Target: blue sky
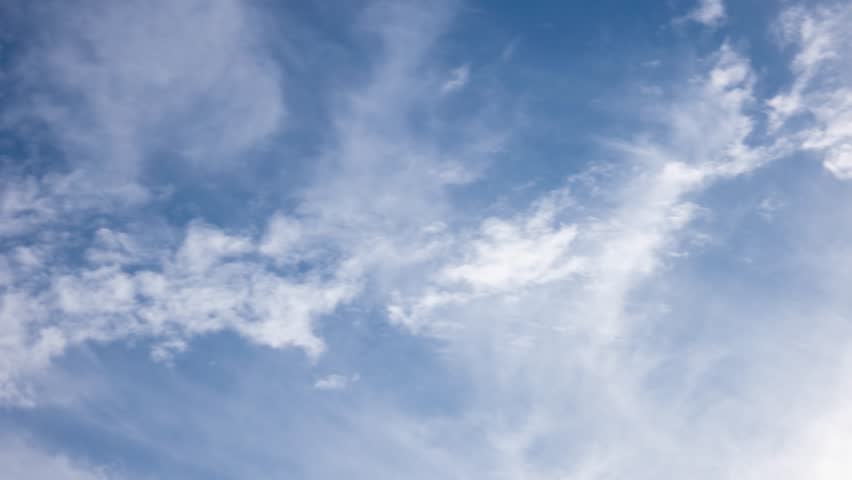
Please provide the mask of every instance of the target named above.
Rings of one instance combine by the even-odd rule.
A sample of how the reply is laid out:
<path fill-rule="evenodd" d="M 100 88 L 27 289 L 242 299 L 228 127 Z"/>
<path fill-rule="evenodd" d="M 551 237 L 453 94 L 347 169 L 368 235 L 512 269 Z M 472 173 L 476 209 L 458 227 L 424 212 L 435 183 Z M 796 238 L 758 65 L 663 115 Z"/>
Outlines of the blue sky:
<path fill-rule="evenodd" d="M 16 479 L 393 479 L 598 480 L 628 478 L 835 480 L 851 476 L 852 370 L 852 208 L 852 62 L 851 5 L 832 1 L 486 2 L 275 2 L 266 0 L 14 2 L 0 4 L 0 475 Z"/>

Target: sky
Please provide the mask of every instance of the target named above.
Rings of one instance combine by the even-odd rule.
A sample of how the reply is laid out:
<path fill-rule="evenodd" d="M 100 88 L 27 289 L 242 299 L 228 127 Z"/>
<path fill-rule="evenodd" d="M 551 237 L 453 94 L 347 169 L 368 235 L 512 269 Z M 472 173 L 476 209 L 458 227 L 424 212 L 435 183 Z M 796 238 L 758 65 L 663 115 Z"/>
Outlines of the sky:
<path fill-rule="evenodd" d="M 829 0 L 679 0 L 571 2 L 353 0 L 320 2 L 256 0 L 40 1 L 0 1 L 0 477 L 17 480 L 281 479 L 696 480 L 846 480 L 852 470 L 852 161 L 852 3 Z"/>

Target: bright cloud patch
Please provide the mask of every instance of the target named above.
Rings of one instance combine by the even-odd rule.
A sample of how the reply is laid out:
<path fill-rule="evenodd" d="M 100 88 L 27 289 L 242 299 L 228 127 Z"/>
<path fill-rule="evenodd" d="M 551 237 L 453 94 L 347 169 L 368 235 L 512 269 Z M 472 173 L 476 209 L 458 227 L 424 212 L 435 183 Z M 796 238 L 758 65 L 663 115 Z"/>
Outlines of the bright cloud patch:
<path fill-rule="evenodd" d="M 783 41 L 795 50 L 792 69 L 795 76 L 791 89 L 767 100 L 772 112 L 771 120 L 777 128 L 797 118 L 807 124 L 806 128 L 799 127 L 797 134 L 803 148 L 815 151 L 824 157 L 823 164 L 827 170 L 840 179 L 852 178 L 852 125 L 852 83 L 848 80 L 852 67 L 852 63 L 843 50 L 852 41 L 852 37 L 843 26 L 852 18 L 852 8 L 839 6 L 833 8 L 812 9 L 790 8 L 781 15 L 779 27 Z"/>
<path fill-rule="evenodd" d="M 700 0 L 699 4 L 687 15 L 687 18 L 693 21 L 710 26 L 716 25 L 722 22 L 725 18 L 725 6 L 723 0 Z"/>
<path fill-rule="evenodd" d="M 333 311 L 340 303 L 351 299 L 358 289 L 356 281 L 343 274 L 328 271 L 325 279 L 317 272 L 308 272 L 295 278 L 279 275 L 267 267 L 256 242 L 250 238 L 231 235 L 208 225 L 194 223 L 189 225 L 182 242 L 174 251 L 142 252 L 127 235 L 106 229 L 98 229 L 94 245 L 86 251 L 87 262 L 73 267 L 43 265 L 29 250 L 16 250 L 15 270 L 3 298 L 4 317 L 13 323 L 6 324 L 3 368 L 0 372 L 4 401 L 31 403 L 36 401 L 16 387 L 22 377 L 45 367 L 68 347 L 91 341 L 99 342 L 120 340 L 130 337 L 146 337 L 158 342 L 151 353 L 156 360 L 186 349 L 186 340 L 198 335 L 230 329 L 254 342 L 271 347 L 298 346 L 314 357 L 323 350 L 323 342 L 313 334 L 312 322 L 318 316 Z M 31 276 L 34 269 L 39 267 L 41 275 Z"/>

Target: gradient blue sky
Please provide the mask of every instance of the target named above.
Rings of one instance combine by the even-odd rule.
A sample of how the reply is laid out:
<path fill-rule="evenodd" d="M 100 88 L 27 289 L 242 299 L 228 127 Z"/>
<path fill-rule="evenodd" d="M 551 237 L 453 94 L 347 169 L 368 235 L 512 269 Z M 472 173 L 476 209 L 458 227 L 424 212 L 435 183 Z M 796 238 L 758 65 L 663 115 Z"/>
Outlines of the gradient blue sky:
<path fill-rule="evenodd" d="M 166 479 L 476 479 L 515 480 L 712 479 L 847 480 L 852 474 L 852 188 L 852 4 L 838 1 L 687 0 L 570 2 L 384 1 L 297 2 L 216 0 L 38 2 L 0 1 L 0 478 L 17 480 Z"/>

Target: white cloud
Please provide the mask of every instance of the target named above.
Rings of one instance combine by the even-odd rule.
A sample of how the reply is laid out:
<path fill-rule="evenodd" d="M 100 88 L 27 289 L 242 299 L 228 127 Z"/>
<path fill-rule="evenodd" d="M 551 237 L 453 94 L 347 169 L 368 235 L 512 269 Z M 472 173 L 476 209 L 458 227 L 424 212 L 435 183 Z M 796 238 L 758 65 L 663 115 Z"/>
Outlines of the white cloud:
<path fill-rule="evenodd" d="M 506 220 L 495 218 L 486 219 L 471 238 L 462 236 L 454 247 L 464 253 L 463 258 L 443 266 L 434 274 L 432 290 L 409 305 L 394 303 L 388 307 L 392 319 L 416 330 L 433 309 L 459 303 L 466 303 L 474 299 L 490 295 L 520 294 L 524 289 L 560 280 L 582 271 L 583 259 L 576 256 L 570 249 L 577 232 L 575 225 L 558 225 L 556 215 L 565 207 L 558 203 L 566 198 L 555 195 L 550 198 L 542 199 L 534 208 L 529 217 L 522 215 L 517 218 Z"/>
<path fill-rule="evenodd" d="M 7 172 L 0 180 L 0 237 L 12 237 L 30 234 L 48 225 L 72 225 L 82 216 L 90 214 L 103 214 L 123 211 L 148 202 L 151 196 L 148 190 L 136 183 L 118 180 L 114 183 L 105 185 L 80 170 L 67 174 L 47 174 L 42 176 L 26 175 L 16 175 L 12 172 Z"/>
<path fill-rule="evenodd" d="M 391 19 L 369 35 L 377 35 L 389 49 L 366 88 L 346 97 L 334 114 L 339 142 L 320 163 L 323 175 L 305 187 L 294 215 L 274 214 L 262 235 L 232 233 L 198 222 L 188 224 L 179 245 L 149 244 L 142 231 L 134 235 L 115 227 L 97 229 L 92 240 L 74 216 L 117 211 L 91 184 L 104 181 L 91 165 L 102 161 L 126 171 L 105 173 L 120 184 L 125 174 L 131 178 L 157 140 L 218 153 L 251 147 L 276 127 L 281 105 L 277 79 L 257 51 L 247 24 L 249 12 L 234 3 L 164 5 L 150 9 L 134 4 L 109 6 L 99 22 L 86 9 L 68 17 L 63 35 L 90 43 L 97 55 L 86 57 L 71 39 L 44 52 L 49 69 L 62 88 L 79 94 L 85 108 L 80 117 L 42 116 L 54 127 L 79 166 L 72 175 L 82 186 L 63 197 L 56 188 L 43 193 L 46 179 L 34 179 L 24 191 L 11 182 L 3 219 L 11 233 L 19 236 L 41 227 L 71 239 L 86 252 L 82 263 L 51 261 L 34 276 L 26 277 L 14 259 L 6 259 L 9 288 L 2 293 L 4 361 L 0 373 L 4 401 L 18 403 L 38 401 L 26 379 L 37 375 L 68 348 L 85 343 L 145 337 L 154 343 L 152 355 L 161 361 L 187 348 L 192 336 L 230 329 L 255 343 L 275 347 L 299 347 L 315 358 L 325 346 L 313 332 L 313 321 L 354 297 L 366 271 L 374 282 L 392 283 L 406 276 L 406 269 L 430 260 L 443 241 L 441 232 L 423 230 L 424 222 L 438 224 L 446 212 L 445 188 L 474 180 L 481 162 L 496 149 L 500 138 L 474 120 L 464 143 L 440 148 L 419 132 L 399 128 L 401 117 L 429 110 L 436 100 L 420 94 L 435 86 L 419 73 L 444 20 L 439 12 L 426 13 L 410 6 L 379 7 L 367 14 Z M 18 239 L 62 254 L 65 247 L 55 237 Z M 170 129 L 172 120 L 190 121 L 199 113 L 200 130 Z M 224 98 L 229 100 L 209 116 L 194 107 Z M 160 242 L 172 236 L 168 231 L 148 232 Z M 393 28 L 417 16 L 416 28 Z M 229 115 L 230 102 L 240 105 L 238 115 Z M 126 33 L 123 20 L 137 16 Z M 191 12 L 194 29 L 184 29 Z M 231 138 L 232 131 L 247 133 L 245 137 Z"/>
<path fill-rule="evenodd" d="M 453 92 L 461 89 L 468 83 L 470 72 L 470 68 L 468 64 L 464 64 L 451 70 L 450 79 L 445 82 L 441 88 L 441 92 L 445 94 Z"/>
<path fill-rule="evenodd" d="M 351 295 L 349 279 L 330 285 L 316 278 L 286 279 L 271 272 L 257 256 L 258 245 L 252 237 L 233 235 L 200 223 L 190 224 L 179 247 L 155 244 L 169 237 L 162 226 L 150 235 L 156 243 L 113 227 L 168 191 L 172 186 L 143 184 L 147 167 L 164 157 L 208 165 L 227 164 L 234 156 L 257 147 L 280 126 L 284 111 L 278 71 L 265 54 L 248 5 L 228 0 L 220 2 L 151 2 L 97 3 L 79 7 L 32 10 L 42 25 L 51 25 L 50 34 L 34 39 L 15 60 L 11 78 L 27 91 L 4 109 L 3 122 L 27 140 L 27 121 L 45 124 L 59 153 L 43 171 L 27 166 L 36 159 L 18 158 L 20 168 L 5 167 L 0 185 L 0 235 L 15 249 L 4 255 L 0 299 L 0 399 L 25 405 L 38 399 L 27 379 L 39 373 L 68 348 L 90 341 L 108 341 L 136 336 L 159 340 L 153 355 L 162 358 L 185 347 L 185 340 L 196 333 L 230 329 L 270 347 L 300 346 L 314 356 L 324 347 L 311 331 L 312 319 Z M 74 260 L 76 247 L 84 249 L 84 259 Z M 97 229 L 93 240 L 89 238 L 94 225 L 111 225 Z"/>
<path fill-rule="evenodd" d="M 852 62 L 841 51 L 852 39 L 846 28 L 852 16 L 852 8 L 844 4 L 837 4 L 832 6 L 807 9 L 799 7 L 788 8 L 780 17 L 778 28 L 785 44 L 793 45 L 796 50 L 792 65 L 794 81 L 790 89 L 768 100 L 767 105 L 771 108 L 770 125 L 781 135 L 792 136 L 803 149 L 815 151 L 822 156 L 824 167 L 839 179 L 852 178 L 852 126 L 852 83 L 848 79 L 852 70 Z M 805 126 L 782 128 L 794 118 Z"/>
<path fill-rule="evenodd" d="M 511 60 L 514 56 L 517 50 L 520 43 L 520 37 L 516 37 L 509 41 L 506 45 L 502 50 L 500 55 L 501 61 L 507 62 Z"/>
<path fill-rule="evenodd" d="M 115 479 L 119 477 L 102 468 L 94 467 L 73 461 L 64 455 L 48 453 L 14 438 L 6 437 L 0 440 L 0 462 L 3 466 L 3 474 L 6 478 L 18 480 L 100 480 Z"/>
<path fill-rule="evenodd" d="M 683 18 L 689 20 L 709 26 L 717 26 L 726 20 L 726 16 L 724 0 L 699 0 L 698 5 Z"/>
<path fill-rule="evenodd" d="M 343 390 L 351 386 L 351 385 L 359 380 L 359 376 L 355 374 L 351 376 L 347 376 L 338 374 L 331 374 L 327 376 L 319 379 L 314 384 L 314 388 L 320 390 Z"/>
<path fill-rule="evenodd" d="M 7 288 L 0 296 L 0 339 L 0 400 L 7 403 L 30 404 L 38 401 L 28 390 L 27 379 L 45 368 L 68 348 L 90 341 L 113 341 L 132 337 L 156 341 L 152 356 L 166 360 L 172 353 L 186 349 L 186 341 L 197 335 L 229 329 L 253 342 L 274 348 L 297 347 L 314 357 L 322 352 L 324 344 L 313 332 L 313 322 L 319 316 L 330 313 L 340 304 L 350 300 L 359 288 L 358 279 L 341 267 L 324 272 L 313 269 L 298 277 L 282 276 L 271 271 L 258 255 L 259 243 L 252 238 L 228 234 L 212 226 L 194 223 L 188 226 L 182 244 L 153 261 L 146 252 L 127 251 L 135 242 L 125 234 L 101 229 L 96 234 L 97 254 L 88 254 L 89 263 L 71 269 L 60 264 L 41 269 L 36 277 L 30 272 L 13 272 Z M 20 252 L 13 252 L 12 265 L 17 265 Z"/>
<path fill-rule="evenodd" d="M 204 274 L 213 266 L 227 260 L 247 253 L 252 250 L 253 246 L 248 238 L 231 236 L 213 227 L 195 223 L 189 226 L 183 243 L 176 255 L 176 260 L 182 267 L 194 274 Z"/>
<path fill-rule="evenodd" d="M 291 259 L 298 253 L 299 246 L 303 239 L 304 233 L 303 231 L 304 227 L 296 220 L 288 217 L 282 214 L 276 214 L 270 220 L 266 232 L 263 237 L 259 246 L 259 251 L 263 254 L 281 262 Z"/>
<path fill-rule="evenodd" d="M 777 195 L 769 195 L 761 200 L 757 208 L 758 214 L 765 220 L 769 222 L 773 220 L 779 210 L 781 210 L 785 205 L 785 203 L 777 198 Z"/>
<path fill-rule="evenodd" d="M 698 208 L 685 198 L 718 180 L 747 173 L 781 154 L 776 147 L 755 149 L 745 144 L 754 124 L 744 110 L 753 102 L 751 69 L 747 61 L 726 45 L 719 50 L 707 74 L 707 81 L 687 88 L 682 101 L 649 113 L 662 121 L 669 137 L 660 142 L 610 142 L 610 147 L 629 158 L 641 172 L 633 179 L 607 185 L 619 206 L 582 219 L 570 211 L 575 202 L 569 187 L 543 197 L 529 213 L 507 220 L 494 218 L 484 221 L 474 236 L 458 235 L 452 248 L 465 253 L 461 261 L 449 259 L 433 273 L 420 295 L 398 292 L 387 310 L 393 320 L 412 328 L 443 336 L 480 315 L 466 312 L 465 306 L 491 301 L 498 303 L 524 297 L 528 288 L 564 288 L 574 293 L 564 297 L 574 305 L 561 305 L 554 310 L 578 309 L 570 329 L 583 328 L 592 334 L 608 338 L 622 334 L 627 297 L 638 282 L 657 271 Z"/>
<path fill-rule="evenodd" d="M 343 254 L 353 260 L 349 268 L 360 269 L 381 285 L 374 290 L 380 299 L 391 285 L 404 283 L 443 247 L 444 233 L 423 226 L 443 224 L 451 214 L 452 205 L 447 191 L 471 184 L 480 177 L 489 159 L 501 148 L 505 127 L 502 116 L 474 109 L 459 117 L 445 118 L 438 108 L 443 101 L 433 94 L 436 88 L 434 79 L 423 73 L 434 70 L 429 58 L 449 20 L 448 5 L 441 4 L 434 10 L 425 10 L 414 4 L 376 4 L 366 14 L 366 33 L 384 46 L 366 85 L 355 90 L 335 106 L 333 123 L 337 140 L 321 161 L 317 181 L 304 190 L 297 210 L 305 243 L 327 250 L 326 258 Z M 428 127 L 420 128 L 411 124 L 411 118 L 423 118 Z M 436 142 L 434 136 L 457 137 L 458 141 Z M 270 239 L 286 236 L 270 234 Z M 273 251 L 273 242 L 266 247 Z"/>
<path fill-rule="evenodd" d="M 505 289 L 557 279 L 578 270 L 580 265 L 559 265 L 560 258 L 565 252 L 576 233 L 574 228 L 568 227 L 561 228 L 554 232 L 542 232 L 538 237 L 527 237 L 519 233 L 516 226 L 493 218 L 483 226 L 484 239 L 475 242 L 473 248 L 476 253 L 470 263 L 448 266 L 440 274 L 447 282 L 461 282 L 471 286 L 475 289 Z"/>
<path fill-rule="evenodd" d="M 685 405 L 659 398 L 651 382 L 667 362 L 644 335 L 678 327 L 659 323 L 668 310 L 665 297 L 654 294 L 692 233 L 688 227 L 702 209 L 693 200 L 711 185 L 750 173 L 791 150 L 782 142 L 753 147 L 748 141 L 756 123 L 749 112 L 754 103 L 754 75 L 748 62 L 727 44 L 715 54 L 706 72 L 676 95 L 674 102 L 652 110 L 646 116 L 659 123 L 664 135 L 608 144 L 624 157 L 621 175 L 597 178 L 594 173 L 547 196 L 522 215 L 485 220 L 471 235 L 459 234 L 443 263 L 436 266 L 419 292 L 400 292 L 388 308 L 391 318 L 417 332 L 436 336 L 445 342 L 445 354 L 453 369 L 464 371 L 473 391 L 466 426 L 483 431 L 481 440 L 493 454 L 485 474 L 491 478 L 577 478 L 687 476 L 702 478 L 734 478 L 749 469 L 739 466 L 740 457 L 726 450 L 725 441 L 754 452 L 747 444 L 764 440 L 715 430 L 714 422 L 735 421 L 728 411 L 711 412 L 688 427 L 680 423 L 691 407 L 710 401 L 703 397 Z M 698 383 L 712 397 L 714 387 L 701 383 L 726 355 L 709 348 L 675 355 L 685 365 L 683 395 L 692 395 L 693 381 Z M 590 198 L 584 190 L 606 192 L 606 205 L 580 203 L 578 198 Z M 571 451 L 574 461 L 565 461 L 564 451 Z"/>
<path fill-rule="evenodd" d="M 827 153 L 824 162 L 824 167 L 839 179 L 852 179 L 852 143 L 843 143 L 838 145 L 834 145 Z"/>
<path fill-rule="evenodd" d="M 168 152 L 202 166 L 212 166 L 254 146 L 277 129 L 283 116 L 283 100 L 276 69 L 264 56 L 253 29 L 250 9 L 240 2 L 228 0 L 212 3 L 194 1 L 180 2 L 132 2 L 93 4 L 71 9 L 56 9 L 56 16 L 43 20 L 57 26 L 43 42 L 34 42 L 29 58 L 16 70 L 23 80 L 42 95 L 22 100 L 21 109 L 50 126 L 73 164 L 93 169 L 88 173 L 124 177 L 136 175 L 151 154 Z M 78 100 L 72 107 L 65 100 L 69 94 Z"/>

